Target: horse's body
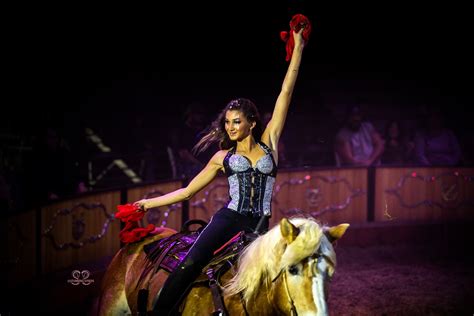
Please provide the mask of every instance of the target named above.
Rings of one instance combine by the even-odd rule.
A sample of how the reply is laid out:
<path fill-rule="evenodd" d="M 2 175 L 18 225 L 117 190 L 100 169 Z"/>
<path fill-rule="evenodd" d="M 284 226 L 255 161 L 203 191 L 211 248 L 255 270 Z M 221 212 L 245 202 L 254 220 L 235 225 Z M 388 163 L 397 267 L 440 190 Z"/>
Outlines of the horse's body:
<path fill-rule="evenodd" d="M 222 275 L 219 282 L 224 289 L 224 302 L 228 315 L 327 315 L 326 296 L 326 286 L 335 269 L 336 259 L 332 242 L 343 235 L 349 224 L 343 224 L 330 228 L 322 228 L 314 220 L 299 218 L 290 220 L 284 219 L 275 227 L 255 240 L 240 254 L 237 265 Z M 150 272 L 141 277 L 148 260 L 142 246 L 158 239 L 168 237 L 176 232 L 164 227 L 159 234 L 139 242 L 125 246 L 115 255 L 104 276 L 102 284 L 102 293 L 99 304 L 99 315 L 137 315 L 137 299 L 140 288 L 137 284 L 149 284 L 148 310 L 152 309 L 156 296 L 168 275 L 166 271 L 160 270 L 156 273 Z M 181 305 L 183 315 L 210 315 L 215 309 L 210 289 L 206 286 L 193 286 Z"/>

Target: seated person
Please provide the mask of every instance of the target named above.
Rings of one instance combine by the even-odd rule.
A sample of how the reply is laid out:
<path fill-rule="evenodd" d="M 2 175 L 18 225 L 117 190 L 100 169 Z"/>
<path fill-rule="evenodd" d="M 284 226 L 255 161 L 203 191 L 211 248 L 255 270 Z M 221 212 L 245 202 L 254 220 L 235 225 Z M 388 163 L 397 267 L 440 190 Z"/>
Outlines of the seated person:
<path fill-rule="evenodd" d="M 336 164 L 339 166 L 343 165 L 350 166 L 370 166 L 380 164 L 380 157 L 384 150 L 384 142 L 381 136 L 370 122 L 364 120 L 360 107 L 351 105 L 348 109 L 344 126 L 337 132 L 335 146 Z"/>
<path fill-rule="evenodd" d="M 460 163 L 462 155 L 459 142 L 456 136 L 452 130 L 445 127 L 444 118 L 440 109 L 437 109 L 430 112 L 427 117 L 425 127 L 418 130 L 415 136 L 415 149 L 416 163 L 427 166 L 433 165 L 454 166 Z"/>
<path fill-rule="evenodd" d="M 413 163 L 414 142 L 406 138 L 403 133 L 401 129 L 399 121 L 395 120 L 392 120 L 387 123 L 385 130 L 384 138 L 385 144 L 385 148 L 383 153 L 381 157 L 381 163 L 384 165 L 398 165 L 409 164 Z"/>

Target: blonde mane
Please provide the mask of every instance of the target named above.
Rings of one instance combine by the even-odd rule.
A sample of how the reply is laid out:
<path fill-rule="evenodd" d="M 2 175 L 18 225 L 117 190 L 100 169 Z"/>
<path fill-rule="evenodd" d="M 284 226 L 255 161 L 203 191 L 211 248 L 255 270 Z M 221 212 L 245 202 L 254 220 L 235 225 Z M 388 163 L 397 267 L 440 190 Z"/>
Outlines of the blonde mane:
<path fill-rule="evenodd" d="M 279 274 L 281 270 L 299 262 L 305 258 L 313 254 L 319 248 L 323 235 L 323 229 L 314 218 L 299 218 L 288 219 L 292 224 L 299 228 L 299 233 L 295 240 L 289 244 L 287 242 L 280 232 L 280 224 L 276 225 L 265 234 L 259 237 L 244 249 L 239 259 L 237 272 L 224 289 L 224 294 L 228 296 L 242 293 L 244 299 L 247 304 L 256 293 L 258 288 L 262 285 L 269 286 L 274 278 Z"/>

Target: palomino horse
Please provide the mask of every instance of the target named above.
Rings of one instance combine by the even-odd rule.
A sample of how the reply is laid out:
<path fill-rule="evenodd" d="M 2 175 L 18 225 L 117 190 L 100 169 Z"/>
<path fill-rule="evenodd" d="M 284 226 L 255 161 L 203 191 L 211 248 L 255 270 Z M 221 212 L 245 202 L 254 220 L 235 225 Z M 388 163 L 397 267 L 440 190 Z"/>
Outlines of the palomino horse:
<path fill-rule="evenodd" d="M 283 218 L 280 223 L 253 241 L 240 253 L 236 264 L 221 276 L 220 281 L 223 291 L 223 299 L 228 315 L 327 315 L 327 284 L 335 271 L 336 263 L 336 256 L 332 243 L 344 234 L 349 224 L 342 224 L 331 227 L 321 226 L 312 218 Z M 151 272 L 141 278 L 147 259 L 143 246 L 157 239 L 172 235 L 175 231 L 164 227 L 160 234 L 136 243 L 125 246 L 115 255 L 104 276 L 102 286 L 102 294 L 99 304 L 99 315 L 137 315 L 138 282 L 144 278 L 149 282 L 148 310 L 152 309 L 155 297 L 168 274 L 164 269 L 155 273 Z M 211 290 L 206 286 L 193 286 L 181 304 L 182 315 L 211 315 L 215 309 Z"/>

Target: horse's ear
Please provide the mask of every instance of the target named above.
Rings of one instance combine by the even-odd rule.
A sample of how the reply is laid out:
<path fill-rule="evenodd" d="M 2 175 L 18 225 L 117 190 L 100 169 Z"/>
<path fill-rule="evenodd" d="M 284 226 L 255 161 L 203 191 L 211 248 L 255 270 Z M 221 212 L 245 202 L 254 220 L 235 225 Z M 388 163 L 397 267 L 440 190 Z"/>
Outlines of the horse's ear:
<path fill-rule="evenodd" d="M 350 225 L 346 223 L 342 224 L 338 224 L 340 225 L 330 227 L 325 229 L 324 231 L 326 236 L 331 243 L 339 239 L 343 236 L 347 229 Z"/>
<path fill-rule="evenodd" d="M 288 219 L 284 218 L 280 220 L 280 229 L 282 236 L 286 239 L 288 244 L 292 243 L 295 240 L 299 233 L 299 229 L 291 223 Z"/>

